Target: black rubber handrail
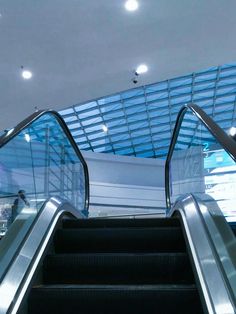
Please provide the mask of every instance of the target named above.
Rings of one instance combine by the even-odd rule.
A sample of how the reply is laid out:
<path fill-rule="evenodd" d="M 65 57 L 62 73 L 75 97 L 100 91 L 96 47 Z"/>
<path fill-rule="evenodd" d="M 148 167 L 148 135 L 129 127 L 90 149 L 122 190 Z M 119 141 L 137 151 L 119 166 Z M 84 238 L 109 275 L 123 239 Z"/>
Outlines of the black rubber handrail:
<path fill-rule="evenodd" d="M 236 145 L 235 141 L 222 130 L 217 123 L 213 121 L 213 119 L 206 114 L 200 107 L 194 104 L 187 104 L 182 107 L 178 114 L 171 141 L 169 148 L 165 165 L 165 184 L 166 202 L 167 210 L 171 209 L 170 192 L 170 178 L 169 174 L 170 168 L 170 163 L 173 153 L 177 140 L 183 119 L 187 111 L 191 111 L 193 115 L 197 117 L 202 124 L 206 127 L 213 136 L 221 145 L 236 163 Z"/>
<path fill-rule="evenodd" d="M 1 136 L 0 137 L 0 149 L 15 137 L 21 132 L 28 127 L 34 122 L 44 115 L 48 114 L 53 116 L 57 121 L 61 127 L 68 139 L 73 148 L 82 164 L 84 172 L 85 178 L 85 210 L 88 211 L 89 203 L 89 177 L 88 168 L 86 163 L 84 159 L 67 126 L 65 122 L 58 112 L 57 112 L 53 110 L 40 110 L 35 112 L 22 121 L 15 127 L 10 130 Z"/>

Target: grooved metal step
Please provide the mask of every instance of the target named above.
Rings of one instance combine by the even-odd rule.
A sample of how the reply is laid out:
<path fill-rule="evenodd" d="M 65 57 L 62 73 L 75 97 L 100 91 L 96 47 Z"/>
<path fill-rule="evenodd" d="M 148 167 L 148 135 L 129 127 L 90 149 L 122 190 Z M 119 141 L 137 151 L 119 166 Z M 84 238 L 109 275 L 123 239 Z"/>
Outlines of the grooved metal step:
<path fill-rule="evenodd" d="M 148 254 L 138 253 L 134 254 L 128 253 L 124 254 L 108 254 L 101 253 L 99 254 L 62 254 L 48 255 L 44 262 L 44 282 L 48 284 L 61 283 L 70 284 L 68 283 L 87 284 L 128 284 L 175 283 L 193 283 L 194 279 L 189 259 L 186 253 L 160 253 Z"/>
<path fill-rule="evenodd" d="M 57 231 L 55 238 L 55 249 L 57 253 L 66 253 L 113 252 L 184 252 L 186 249 L 181 227 L 151 227 L 147 228 L 141 227 L 139 228 L 100 228 L 92 229 L 94 228 L 80 229 L 61 229 Z"/>
<path fill-rule="evenodd" d="M 36 314 L 42 313 L 47 314 L 57 313 L 58 314 L 73 314 L 77 313 L 84 314 L 121 314 L 143 314 L 147 313 L 152 314 L 171 314 L 175 313 L 188 314 L 198 314 L 203 313 L 201 307 L 197 290 L 194 285 L 171 285 L 123 286 L 85 286 L 67 285 L 60 286 L 43 286 L 34 288 L 30 297 L 29 312 Z"/>
<path fill-rule="evenodd" d="M 172 314 L 176 313 L 187 314 L 202 314 L 203 310 L 195 282 L 180 223 L 178 219 L 111 219 L 73 220 L 65 219 L 63 223 L 63 227 L 54 234 L 54 251 L 44 258 L 42 273 L 42 285 L 33 287 L 30 292 L 28 302 L 28 314 L 77 314 Z"/>

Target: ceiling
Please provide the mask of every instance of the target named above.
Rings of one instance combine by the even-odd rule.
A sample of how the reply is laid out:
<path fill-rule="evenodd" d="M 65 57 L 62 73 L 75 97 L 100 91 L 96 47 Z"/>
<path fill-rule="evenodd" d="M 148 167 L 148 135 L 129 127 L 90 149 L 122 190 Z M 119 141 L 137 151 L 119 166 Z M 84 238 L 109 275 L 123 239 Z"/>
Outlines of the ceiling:
<path fill-rule="evenodd" d="M 19 1 L 0 0 L 0 110 L 0 128 L 5 129 L 13 126 L 36 108 L 40 109 L 51 108 L 58 110 L 80 103 L 114 93 L 184 75 L 210 67 L 235 61 L 236 42 L 235 37 L 236 21 L 235 16 L 236 4 L 234 0 L 221 1 L 211 0 L 139 0 L 140 8 L 134 12 L 127 12 L 124 8 L 124 0 L 111 1 L 107 0 L 92 1 L 86 0 L 25 0 Z M 141 76 L 137 85 L 133 84 L 132 79 L 136 66 L 141 63 L 146 63 L 150 70 Z M 27 81 L 22 79 L 20 73 L 22 65 L 33 72 L 33 78 Z"/>
<path fill-rule="evenodd" d="M 184 76 L 147 85 L 108 96 L 92 101 L 75 105 L 60 111 L 80 149 L 99 152 L 141 157 L 165 158 L 168 152 L 170 142 L 178 113 L 185 103 L 194 103 L 199 106 L 209 115 L 227 132 L 236 123 L 236 63 L 211 68 Z M 212 135 L 200 124 L 190 109 L 182 124 L 178 142 L 180 149 L 184 149 L 195 144 L 204 143 L 204 147 L 212 145 Z"/>

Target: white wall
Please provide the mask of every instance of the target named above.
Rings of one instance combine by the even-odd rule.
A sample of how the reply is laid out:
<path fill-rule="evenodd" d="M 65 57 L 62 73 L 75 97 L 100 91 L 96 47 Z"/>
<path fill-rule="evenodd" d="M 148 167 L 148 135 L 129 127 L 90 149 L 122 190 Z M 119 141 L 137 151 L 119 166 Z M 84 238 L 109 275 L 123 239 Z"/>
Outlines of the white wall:
<path fill-rule="evenodd" d="M 136 213 L 152 213 L 154 212 L 163 213 L 165 206 L 164 179 L 164 160 L 129 157 L 98 153 L 88 152 L 82 151 L 84 157 L 88 165 L 90 180 L 90 214 L 94 216 L 98 215 L 102 216 L 108 214 L 114 215 Z"/>

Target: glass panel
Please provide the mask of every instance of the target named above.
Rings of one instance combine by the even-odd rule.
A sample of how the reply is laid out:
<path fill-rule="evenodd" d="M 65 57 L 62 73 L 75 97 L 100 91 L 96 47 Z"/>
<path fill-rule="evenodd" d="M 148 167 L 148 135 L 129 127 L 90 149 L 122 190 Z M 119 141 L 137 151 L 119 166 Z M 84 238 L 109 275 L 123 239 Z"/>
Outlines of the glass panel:
<path fill-rule="evenodd" d="M 200 198 L 209 202 L 209 196 L 216 201 L 223 214 L 228 218 L 236 217 L 236 166 L 234 161 L 207 129 L 191 111 L 185 114 L 175 147 L 170 166 L 171 168 L 171 204 L 180 196 L 187 193 L 192 193 Z"/>
<path fill-rule="evenodd" d="M 171 160 L 170 167 L 170 185 L 171 201 L 172 205 L 179 197 L 190 193 L 194 195 L 198 201 L 200 200 L 204 203 L 201 205 L 202 217 L 204 224 L 207 228 L 213 244 L 222 266 L 223 272 L 226 276 L 236 296 L 235 253 L 234 248 L 236 245 L 234 236 L 232 232 L 225 222 L 224 215 L 228 221 L 236 220 L 236 166 L 235 162 L 216 139 L 197 117 L 189 109 L 184 116 Z"/>
<path fill-rule="evenodd" d="M 66 199 L 71 203 L 79 210 L 84 210 L 85 206 L 85 178 L 83 165 L 79 157 L 75 151 L 56 118 L 52 114 L 48 113 L 41 116 L 6 144 L 0 150 L 0 233 L 2 237 L 9 228 L 14 220 L 20 215 L 24 214 L 30 217 L 35 216 L 44 203 L 49 197 L 56 196 Z"/>

